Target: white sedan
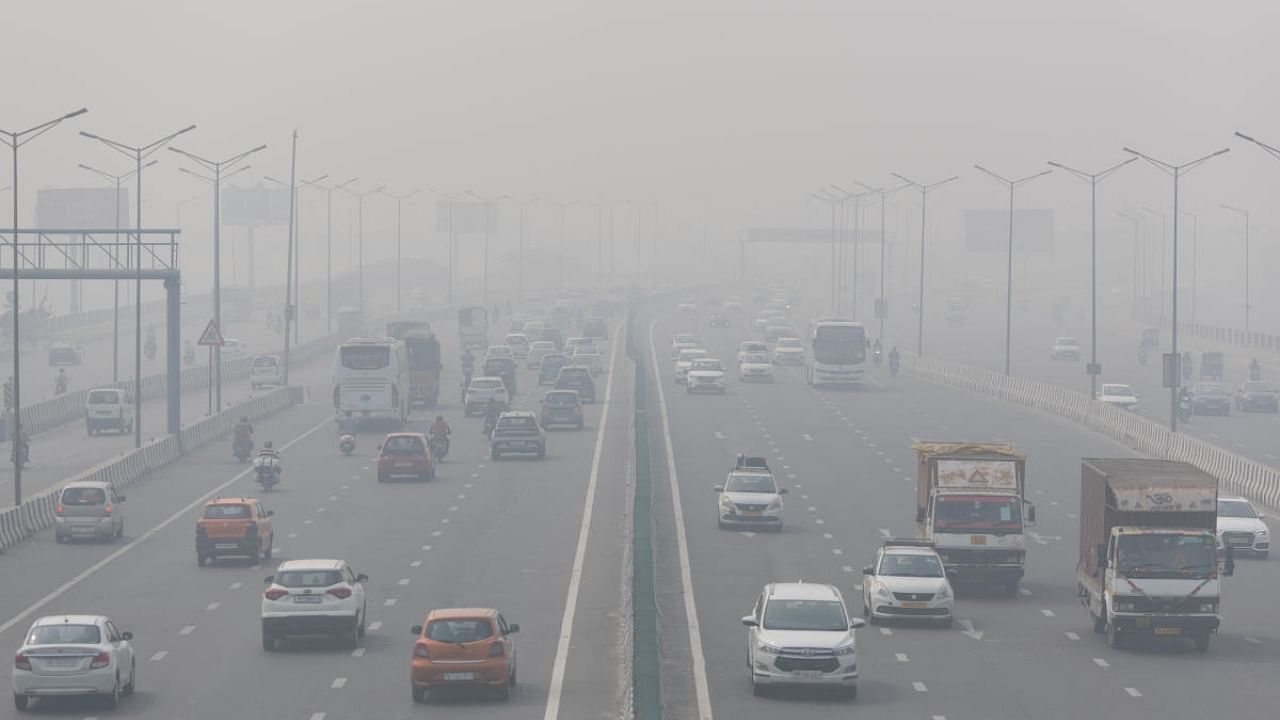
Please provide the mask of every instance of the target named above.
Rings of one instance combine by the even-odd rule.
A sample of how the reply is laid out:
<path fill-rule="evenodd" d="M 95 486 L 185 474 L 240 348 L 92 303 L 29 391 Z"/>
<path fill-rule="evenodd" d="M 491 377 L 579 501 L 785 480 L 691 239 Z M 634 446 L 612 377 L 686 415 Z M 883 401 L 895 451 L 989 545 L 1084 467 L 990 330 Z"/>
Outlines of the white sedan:
<path fill-rule="evenodd" d="M 672 342 L 671 352 L 671 356 L 673 360 L 677 358 L 682 350 L 696 348 L 699 346 L 699 341 L 696 335 L 687 333 L 681 333 L 675 335 Z"/>
<path fill-rule="evenodd" d="M 693 361 L 708 356 L 707 350 L 699 348 L 683 349 L 676 360 L 674 370 L 674 379 L 677 384 L 685 384 L 687 374 Z"/>
<path fill-rule="evenodd" d="M 600 354 L 592 349 L 583 349 L 580 347 L 570 358 L 570 364 L 587 367 L 590 371 L 592 375 L 598 375 L 604 373 L 604 359 Z"/>
<path fill-rule="evenodd" d="M 29 710 L 33 700 L 44 697 L 93 695 L 103 698 L 111 709 L 116 706 L 120 697 L 133 694 L 136 686 L 136 666 L 131 633 L 119 631 L 108 617 L 97 615 L 58 615 L 39 618 L 29 629 L 24 642 L 15 655 L 12 679 L 15 706 L 18 711 Z"/>
<path fill-rule="evenodd" d="M 909 619 L 932 620 L 946 627 L 952 625 L 954 602 L 954 595 L 940 558 L 934 549 L 914 541 L 887 540 L 878 552 L 874 563 L 864 569 L 863 613 L 874 623 L 887 619 Z"/>
<path fill-rule="evenodd" d="M 779 337 L 774 350 L 773 358 L 774 362 L 780 365 L 803 365 L 805 360 L 805 352 L 802 339 L 796 337 Z"/>
<path fill-rule="evenodd" d="M 1135 412 L 1139 411 L 1139 399 L 1132 387 L 1126 384 L 1104 384 L 1100 389 L 1097 399 L 1101 402 L 1123 409 Z"/>
<path fill-rule="evenodd" d="M 723 394 L 725 390 L 725 375 L 723 366 L 718 359 L 710 358 L 701 358 L 692 361 L 686 376 L 686 389 L 689 394 L 704 391 L 714 392 Z"/>
<path fill-rule="evenodd" d="M 775 378 L 774 368 L 766 352 L 752 352 L 742 354 L 739 361 L 738 372 L 739 382 L 773 382 Z"/>

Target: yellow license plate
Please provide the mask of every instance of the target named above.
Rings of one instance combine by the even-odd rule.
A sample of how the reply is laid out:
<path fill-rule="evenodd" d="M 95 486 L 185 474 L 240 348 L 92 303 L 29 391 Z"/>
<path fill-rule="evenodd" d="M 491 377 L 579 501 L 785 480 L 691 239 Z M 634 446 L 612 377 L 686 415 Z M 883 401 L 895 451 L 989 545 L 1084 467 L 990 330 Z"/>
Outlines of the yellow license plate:
<path fill-rule="evenodd" d="M 971 545 L 987 545 L 987 537 L 983 535 L 971 535 L 970 540 Z"/>
<path fill-rule="evenodd" d="M 1181 633 L 1181 628 L 1177 627 L 1155 627 L 1153 633 L 1155 636 L 1179 636 Z"/>
<path fill-rule="evenodd" d="M 743 511 L 741 515 L 748 517 L 759 517 L 763 515 L 763 511 Z"/>
<path fill-rule="evenodd" d="M 906 601 L 902 603 L 902 608 L 915 609 L 922 609 L 927 607 L 927 603 L 923 602 L 913 601 Z"/>
<path fill-rule="evenodd" d="M 1135 626 L 1138 627 L 1143 627 L 1143 628 L 1151 626 L 1151 619 L 1146 617 L 1140 617 L 1135 619 Z"/>

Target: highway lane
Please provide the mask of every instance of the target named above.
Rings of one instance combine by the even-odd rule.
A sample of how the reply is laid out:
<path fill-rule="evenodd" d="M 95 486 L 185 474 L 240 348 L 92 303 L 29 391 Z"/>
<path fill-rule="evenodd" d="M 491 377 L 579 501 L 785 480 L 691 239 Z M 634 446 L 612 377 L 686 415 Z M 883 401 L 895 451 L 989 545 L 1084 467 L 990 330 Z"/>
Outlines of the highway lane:
<path fill-rule="evenodd" d="M 814 392 L 801 384 L 798 373 L 781 373 L 777 385 L 733 386 L 726 397 L 686 397 L 671 381 L 662 363 L 667 392 L 712 708 L 719 717 L 828 717 L 833 707 L 876 707 L 876 717 L 966 718 L 1199 717 L 1226 712 L 1242 717 L 1265 717 L 1274 698 L 1265 687 L 1266 668 L 1280 655 L 1279 638 L 1266 632 L 1267 598 L 1280 580 L 1271 563 L 1242 560 L 1237 576 L 1227 583 L 1224 629 L 1207 656 L 1161 647 L 1113 653 L 1091 631 L 1085 611 L 1076 604 L 1074 578 L 1079 461 L 1082 455 L 1129 455 L 1126 450 L 1057 419 L 902 376 L 865 392 Z M 781 693 L 775 698 L 752 698 L 745 670 L 745 632 L 738 623 L 765 582 L 801 578 L 837 582 L 854 608 L 860 608 L 860 567 L 868 562 L 882 534 L 912 534 L 914 462 L 910 438 L 1009 439 L 1030 455 L 1031 492 L 1041 511 L 1021 598 L 960 597 L 956 614 L 965 620 L 952 631 L 894 625 L 860 632 L 861 693 L 857 703 Z M 748 535 L 715 529 L 713 485 L 722 480 L 737 451 L 766 453 L 782 484 L 792 488 L 787 504 L 788 526 L 780 535 Z M 720 357 L 732 359 L 743 330 L 699 330 Z M 657 325 L 661 356 L 672 332 L 690 322 L 665 320 Z"/>
<path fill-rule="evenodd" d="M 547 460 L 489 460 L 478 419 L 464 420 L 455 401 L 441 409 L 455 424 L 454 446 L 436 481 L 377 483 L 371 460 L 376 437 L 362 433 L 354 457 L 338 456 L 327 403 L 296 407 L 262 422 L 259 435 L 297 443 L 285 449 L 286 480 L 265 498 L 275 514 L 276 559 L 338 555 L 369 575 L 369 634 L 355 653 L 320 642 L 300 642 L 275 655 L 261 651 L 258 609 L 265 567 L 233 562 L 197 569 L 191 542 L 196 509 L 183 507 L 230 479 L 220 495 L 254 493 L 255 487 L 220 447 L 206 447 L 130 492 L 130 537 L 171 517 L 175 519 L 96 572 L 73 585 L 37 614 L 73 607 L 102 609 L 138 635 L 140 691 L 114 714 L 148 718 L 408 718 L 439 711 L 412 706 L 407 679 L 412 638 L 408 631 L 432 606 L 495 605 L 521 626 L 519 687 L 509 703 L 478 699 L 441 701 L 450 716 L 527 718 L 542 715 L 547 704 L 573 578 L 582 578 L 566 658 L 559 718 L 599 717 L 610 714 L 625 694 L 617 672 L 619 608 L 603 604 L 620 589 L 617 543 L 628 476 L 627 416 L 611 412 L 605 432 L 597 436 L 604 404 L 589 405 L 587 430 L 550 433 Z M 2 560 L 24 581 L 21 598 L 0 589 L 0 621 L 125 546 L 56 546 L 44 532 L 34 542 Z M 101 713 L 89 703 L 60 703 L 53 716 L 82 717 Z M 631 386 L 619 344 L 615 357 L 614 396 Z M 536 385 L 524 371 L 518 403 L 532 407 Z M 0 633 L 0 641 L 15 647 L 29 617 Z M 595 504 L 584 505 L 599 436 Z M 584 509 L 594 521 L 582 534 Z M 614 632 L 597 632 L 602 622 Z M 14 717 L 4 706 L 0 718 Z"/>

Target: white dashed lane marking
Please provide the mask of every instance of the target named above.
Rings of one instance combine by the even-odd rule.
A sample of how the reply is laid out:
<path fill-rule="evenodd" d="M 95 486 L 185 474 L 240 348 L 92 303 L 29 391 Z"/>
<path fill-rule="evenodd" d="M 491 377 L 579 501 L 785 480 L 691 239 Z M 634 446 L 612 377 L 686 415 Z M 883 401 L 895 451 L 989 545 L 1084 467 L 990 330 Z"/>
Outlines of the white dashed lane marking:
<path fill-rule="evenodd" d="M 365 655 L 366 648 L 360 647 L 352 650 L 351 655 L 353 657 L 361 657 Z"/>
<path fill-rule="evenodd" d="M 161 650 L 155 653 L 150 659 L 151 661 L 156 662 L 162 661 L 168 654 L 168 651 Z"/>
<path fill-rule="evenodd" d="M 1126 687 L 1125 689 L 1126 693 L 1132 697 L 1137 698 L 1144 696 L 1138 689 L 1131 687 Z"/>
<path fill-rule="evenodd" d="M 415 560 L 410 563 L 410 567 L 416 568 L 421 566 L 422 562 L 421 560 Z"/>
<path fill-rule="evenodd" d="M 410 584 L 411 581 L 410 578 L 403 578 L 399 579 L 398 584 L 402 586 L 406 586 Z"/>
<path fill-rule="evenodd" d="M 904 653 L 895 653 L 895 657 L 898 662 L 904 663 L 909 662 L 908 656 Z"/>
<path fill-rule="evenodd" d="M 919 693 L 924 693 L 928 691 L 925 683 L 918 681 L 912 682 L 912 685 L 914 690 Z"/>
<path fill-rule="evenodd" d="M 211 611 L 215 610 L 220 606 L 220 602 L 210 602 L 206 607 L 206 611 Z"/>
<path fill-rule="evenodd" d="M 311 715 L 310 720 L 323 720 L 327 717 L 327 713 L 323 712 L 316 712 Z"/>
<path fill-rule="evenodd" d="M 243 586 L 242 582 L 236 581 L 238 582 L 233 582 L 229 587 L 233 590 L 239 589 Z"/>
<path fill-rule="evenodd" d="M 1068 631 L 1064 634 L 1069 640 L 1078 641 L 1080 638 L 1079 634 L 1074 632 Z"/>
<path fill-rule="evenodd" d="M 1108 661 L 1103 658 L 1092 658 L 1094 664 L 1101 668 L 1105 668 L 1110 666 Z"/>
<path fill-rule="evenodd" d="M 192 633 L 196 629 L 196 625 L 187 625 L 182 628 L 179 632 L 180 635 L 188 635 Z"/>
<path fill-rule="evenodd" d="M 390 607 L 395 605 L 398 599 L 395 598 L 389 598 L 384 601 L 384 606 Z"/>
<path fill-rule="evenodd" d="M 1054 611 L 1049 609 L 1041 609 L 1041 613 L 1046 617 L 1055 617 Z"/>
<path fill-rule="evenodd" d="M 367 629 L 370 631 L 375 631 L 379 630 L 382 626 L 382 621 L 374 621 L 369 623 Z"/>
<path fill-rule="evenodd" d="M 333 680 L 331 684 L 331 688 L 335 689 L 339 689 L 345 686 L 348 678 L 342 677 L 338 677 Z"/>
<path fill-rule="evenodd" d="M 885 627 L 879 628 L 881 634 L 887 636 L 892 635 L 892 629 Z"/>
<path fill-rule="evenodd" d="M 833 554 L 838 555 L 843 555 L 843 550 L 839 548 L 833 548 L 832 550 Z"/>

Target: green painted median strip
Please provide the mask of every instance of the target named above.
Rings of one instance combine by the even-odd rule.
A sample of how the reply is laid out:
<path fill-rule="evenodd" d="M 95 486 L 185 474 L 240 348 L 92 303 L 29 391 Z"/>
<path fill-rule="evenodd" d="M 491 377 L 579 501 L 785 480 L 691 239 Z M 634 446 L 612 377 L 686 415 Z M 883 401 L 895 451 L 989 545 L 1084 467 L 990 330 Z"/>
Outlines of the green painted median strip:
<path fill-rule="evenodd" d="M 635 344 L 635 320 L 633 311 L 627 314 L 627 353 L 635 368 L 634 399 L 634 430 L 636 479 L 635 484 L 632 551 L 632 638 L 633 717 L 637 720 L 660 720 L 663 716 L 661 697 L 657 633 L 657 615 L 652 537 L 652 487 L 650 469 L 650 453 L 647 411 L 647 380 L 643 350 Z"/>

